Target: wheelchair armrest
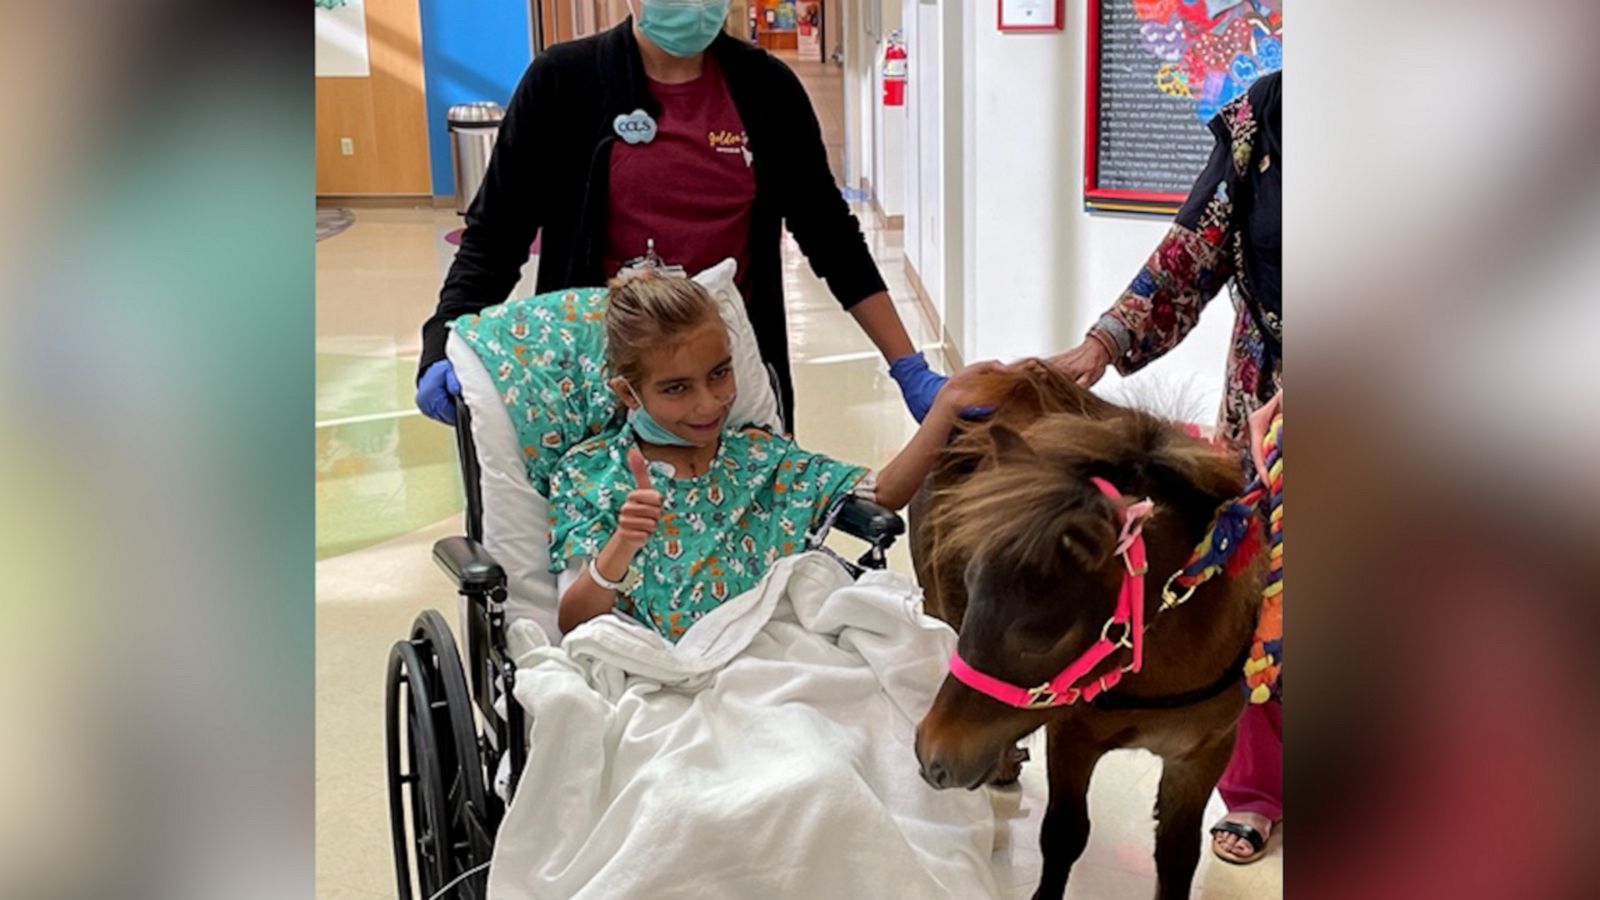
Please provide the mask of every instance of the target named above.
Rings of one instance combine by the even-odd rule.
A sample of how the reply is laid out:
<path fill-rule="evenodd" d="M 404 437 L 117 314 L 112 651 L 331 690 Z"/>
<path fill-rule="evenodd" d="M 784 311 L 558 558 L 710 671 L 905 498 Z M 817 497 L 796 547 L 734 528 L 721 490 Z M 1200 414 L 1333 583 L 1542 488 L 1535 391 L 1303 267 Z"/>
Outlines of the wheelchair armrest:
<path fill-rule="evenodd" d="M 496 588 L 505 588 L 507 578 L 502 568 L 482 546 L 472 539 L 461 536 L 453 536 L 436 541 L 433 550 L 434 561 L 452 578 L 461 593 L 487 593 Z"/>
<path fill-rule="evenodd" d="M 902 518 L 894 512 L 873 502 L 857 496 L 849 496 L 843 501 L 834 525 L 846 533 L 876 545 L 887 546 L 894 538 L 904 534 L 906 527 Z"/>

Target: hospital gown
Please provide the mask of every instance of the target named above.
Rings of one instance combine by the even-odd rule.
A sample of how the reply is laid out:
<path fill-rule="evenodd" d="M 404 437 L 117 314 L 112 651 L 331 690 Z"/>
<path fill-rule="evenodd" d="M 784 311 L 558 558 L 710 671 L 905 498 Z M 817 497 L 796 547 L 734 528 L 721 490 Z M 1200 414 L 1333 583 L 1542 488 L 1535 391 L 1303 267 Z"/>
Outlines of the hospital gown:
<path fill-rule="evenodd" d="M 618 593 L 617 608 L 676 642 L 700 616 L 755 586 L 776 559 L 805 550 L 806 537 L 845 496 L 869 482 L 869 470 L 800 449 L 791 441 L 758 428 L 725 429 L 718 451 L 704 475 L 677 478 L 664 463 L 650 463 L 656 489 L 663 494 L 663 515 L 655 533 L 634 559 Z M 551 520 L 551 571 L 560 573 L 599 553 L 616 529 L 619 510 L 635 484 L 625 457 L 637 442 L 631 430 L 624 428 L 576 445 L 555 467 L 549 481 Z"/>

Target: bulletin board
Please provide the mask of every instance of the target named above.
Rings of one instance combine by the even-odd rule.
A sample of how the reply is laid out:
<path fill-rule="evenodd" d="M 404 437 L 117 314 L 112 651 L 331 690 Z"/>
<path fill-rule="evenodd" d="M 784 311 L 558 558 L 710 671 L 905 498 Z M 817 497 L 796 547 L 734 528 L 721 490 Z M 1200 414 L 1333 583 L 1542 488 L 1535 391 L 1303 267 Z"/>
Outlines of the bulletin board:
<path fill-rule="evenodd" d="M 1194 180 L 1203 169 L 1215 142 L 1206 125 L 1222 106 L 1244 93 L 1258 77 L 1282 69 L 1282 0 L 1089 0 L 1084 202 L 1092 210 L 1172 214 L 1182 205 Z"/>

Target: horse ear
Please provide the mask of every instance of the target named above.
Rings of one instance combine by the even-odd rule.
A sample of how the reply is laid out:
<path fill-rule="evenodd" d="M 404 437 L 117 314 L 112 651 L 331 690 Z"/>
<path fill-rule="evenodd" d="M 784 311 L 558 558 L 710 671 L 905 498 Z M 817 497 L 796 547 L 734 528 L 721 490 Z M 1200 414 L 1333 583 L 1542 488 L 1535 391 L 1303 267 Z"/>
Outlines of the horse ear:
<path fill-rule="evenodd" d="M 1092 502 L 1088 507 L 1074 514 L 1069 520 L 1060 538 L 1061 544 L 1086 570 L 1096 570 L 1108 562 L 1115 551 L 1118 538 L 1118 529 L 1113 511 L 1108 503 Z"/>
<path fill-rule="evenodd" d="M 1036 453 L 1021 434 L 1006 425 L 997 423 L 989 428 L 989 435 L 993 443 L 995 460 L 1001 463 L 1034 461 L 1038 458 Z"/>
<path fill-rule="evenodd" d="M 1091 537 L 1087 532 L 1072 529 L 1062 535 L 1060 539 L 1062 545 L 1084 569 L 1090 571 L 1097 570 L 1110 559 L 1112 545 L 1104 541 Z"/>

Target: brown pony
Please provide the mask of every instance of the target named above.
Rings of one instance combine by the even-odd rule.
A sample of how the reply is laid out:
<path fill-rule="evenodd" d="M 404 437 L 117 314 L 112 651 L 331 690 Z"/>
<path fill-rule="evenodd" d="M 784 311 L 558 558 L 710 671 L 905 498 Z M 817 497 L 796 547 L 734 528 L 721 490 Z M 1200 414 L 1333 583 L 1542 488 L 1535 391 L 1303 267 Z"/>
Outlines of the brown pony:
<path fill-rule="evenodd" d="M 997 413 L 986 422 L 966 426 L 947 449 L 912 509 L 911 550 L 929 611 L 957 628 L 960 657 L 979 671 L 1025 688 L 1048 681 L 1101 636 L 1126 570 L 1116 548 L 1122 510 L 1089 481 L 1105 478 L 1130 502 L 1149 496 L 1156 504 L 1143 529 L 1149 564 L 1145 587 L 1143 667 L 1091 702 L 1040 709 L 1014 708 L 947 676 L 917 733 L 916 751 L 923 777 L 936 788 L 971 788 L 1014 777 L 1018 741 L 1042 725 L 1047 732 L 1049 799 L 1041 833 L 1043 873 L 1034 898 L 1060 898 L 1089 833 L 1086 792 L 1097 760 L 1113 748 L 1145 748 L 1163 759 L 1156 811 L 1157 898 L 1187 898 L 1201 849 L 1203 809 L 1231 754 L 1237 719 L 1244 705 L 1240 670 L 1259 609 L 1265 554 L 1236 577 L 1207 580 L 1184 605 L 1159 614 L 1163 585 L 1188 559 L 1220 503 L 1237 496 L 1244 485 L 1235 457 L 1184 433 L 1166 419 L 1101 400 L 1041 363 L 1032 360 L 996 377 L 986 388 Z M 1101 674 L 1129 662 L 1129 651 L 1121 648 L 1092 672 Z"/>

